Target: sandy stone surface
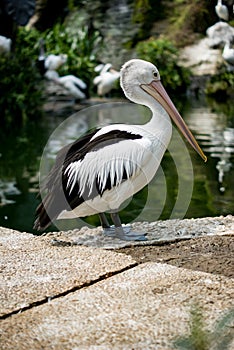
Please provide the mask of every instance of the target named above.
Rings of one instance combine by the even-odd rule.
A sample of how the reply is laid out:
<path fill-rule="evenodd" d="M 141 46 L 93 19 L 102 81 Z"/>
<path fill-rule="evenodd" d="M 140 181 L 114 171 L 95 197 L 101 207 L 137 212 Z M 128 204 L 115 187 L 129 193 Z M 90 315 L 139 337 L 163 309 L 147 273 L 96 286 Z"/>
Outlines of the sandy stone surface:
<path fill-rule="evenodd" d="M 0 228 L 0 316 L 27 307 L 32 303 L 36 303 L 45 299 L 52 298 L 68 290 L 80 287 L 85 284 L 88 284 L 94 281 L 126 268 L 134 264 L 134 260 L 129 256 L 124 255 L 92 248 L 80 247 L 62 247 L 53 246 L 49 238 L 34 236 L 31 234 L 18 232 L 13 230 Z"/>
<path fill-rule="evenodd" d="M 179 267 L 183 267 L 188 269 L 222 275 L 228 277 L 234 278 L 234 234 L 230 234 L 217 236 L 209 236 L 194 238 L 189 240 L 185 240 L 168 244 L 145 246 L 122 248 L 115 251 L 127 254 L 133 257 L 138 263 L 149 262 L 149 261 L 154 262 L 167 263 Z"/>
<path fill-rule="evenodd" d="M 189 312 L 192 306 L 197 304 L 202 308 L 206 325 L 211 330 L 214 326 L 214 322 L 227 312 L 234 309 L 233 297 L 234 293 L 234 216 L 184 220 L 170 220 L 151 223 L 133 223 L 133 229 L 147 232 L 148 242 L 127 242 L 102 236 L 101 228 L 91 229 L 86 228 L 65 232 L 49 233 L 44 236 L 36 236 L 0 227 L 0 349 L 5 350 L 52 350 L 114 349 L 139 350 L 166 350 L 175 349 L 172 344 L 174 338 L 189 331 Z M 229 350 L 234 349 L 233 342 Z M 231 330 L 234 325 L 229 325 Z"/>
<path fill-rule="evenodd" d="M 207 327 L 211 328 L 217 319 L 233 306 L 233 280 L 225 277 L 174 267 L 166 264 L 152 263 L 145 263 L 88 287 L 78 290 L 63 297 L 13 316 L 1 322 L 1 349 L 53 349 L 57 350 L 74 349 L 129 349 L 144 350 L 148 349 L 167 350 L 172 349 L 172 339 L 188 331 L 189 313 L 190 307 L 197 302 L 203 309 Z"/>

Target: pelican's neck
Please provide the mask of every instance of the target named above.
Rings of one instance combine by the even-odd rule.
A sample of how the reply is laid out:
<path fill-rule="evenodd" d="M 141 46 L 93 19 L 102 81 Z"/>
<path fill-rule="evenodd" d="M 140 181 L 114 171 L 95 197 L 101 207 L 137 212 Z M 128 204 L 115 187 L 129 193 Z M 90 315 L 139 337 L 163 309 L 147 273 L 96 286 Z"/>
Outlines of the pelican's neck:
<path fill-rule="evenodd" d="M 157 138 L 160 138 L 164 143 L 168 144 L 171 138 L 172 132 L 172 124 L 171 119 L 168 114 L 165 110 L 159 103 L 154 100 L 149 104 L 147 104 L 147 106 L 151 111 L 152 112 L 152 116 L 150 120 L 144 125 L 144 129 L 149 132 Z"/>
<path fill-rule="evenodd" d="M 143 128 L 152 139 L 156 138 L 162 140 L 163 144 L 168 144 L 170 140 L 172 132 L 172 126 L 170 118 L 167 112 L 157 100 L 143 89 L 139 84 L 139 81 L 134 82 L 131 84 L 127 84 L 126 81 L 131 80 L 131 76 L 128 80 L 123 73 L 120 82 L 121 82 L 121 86 L 127 98 L 134 103 L 142 105 L 147 107 L 151 110 L 152 114 L 150 121 L 142 126 L 138 125 L 138 127 Z"/>

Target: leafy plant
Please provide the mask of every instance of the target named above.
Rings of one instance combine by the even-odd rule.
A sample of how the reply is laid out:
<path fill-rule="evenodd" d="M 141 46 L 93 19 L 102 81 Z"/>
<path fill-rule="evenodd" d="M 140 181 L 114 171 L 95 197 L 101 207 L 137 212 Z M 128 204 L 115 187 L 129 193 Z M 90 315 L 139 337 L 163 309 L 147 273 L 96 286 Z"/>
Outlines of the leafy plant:
<path fill-rule="evenodd" d="M 145 18 L 147 13 L 151 8 L 149 1 L 150 0 L 138 0 L 134 2 L 134 9 L 133 16 L 132 18 L 133 22 L 139 23 L 144 22 Z"/>
<path fill-rule="evenodd" d="M 44 33 L 43 36 L 45 42 L 46 48 L 46 53 L 51 53 L 58 54 L 63 53 L 68 55 L 68 59 L 67 64 L 60 68 L 60 72 L 62 75 L 69 74 L 73 74 L 88 82 L 93 73 L 96 62 L 96 55 L 101 43 L 101 38 L 98 31 L 90 32 L 87 25 L 79 28 L 75 30 L 71 27 L 60 24 L 56 24 L 51 30 Z"/>
<path fill-rule="evenodd" d="M 224 100 L 229 96 L 234 94 L 234 72 L 232 71 L 228 71 L 226 65 L 223 65 L 218 68 L 218 73 L 210 78 L 206 85 L 205 92 L 208 96 L 212 96 L 216 98 L 220 101 Z"/>
<path fill-rule="evenodd" d="M 51 30 L 41 33 L 35 29 L 28 30 L 25 28 L 18 28 L 14 50 L 10 55 L 4 55 L 0 56 L 0 74 L 1 78 L 0 87 L 0 119 L 1 125 L 7 128 L 17 127 L 26 123 L 29 119 L 34 120 L 42 114 L 43 93 L 44 89 L 43 80 L 36 66 L 36 62 L 39 54 L 39 38 L 44 39 L 46 47 L 46 55 L 51 53 L 58 54 L 63 53 L 68 55 L 68 62 L 60 70 L 60 75 L 71 74 L 76 75 L 88 83 L 94 71 L 96 55 L 101 39 L 98 32 L 90 33 L 86 25 L 75 32 L 70 28 L 66 27 L 61 24 L 57 24 Z"/>
<path fill-rule="evenodd" d="M 165 87 L 172 91 L 185 91 L 189 83 L 190 71 L 183 67 L 178 64 L 178 51 L 173 44 L 169 41 L 165 39 L 157 39 L 151 38 L 148 40 L 137 43 L 136 50 L 138 57 L 149 61 L 155 64 L 159 69 L 162 80 Z"/>
<path fill-rule="evenodd" d="M 17 31 L 17 36 L 15 46 L 15 54 L 19 54 L 21 55 L 28 56 L 34 63 L 37 58 L 38 58 L 39 50 L 39 41 L 42 36 L 42 34 L 38 31 L 36 29 L 32 29 L 28 30 L 27 28 L 23 27 L 19 27 Z"/>
<path fill-rule="evenodd" d="M 177 47 L 183 47 L 187 45 L 191 44 L 202 35 L 206 34 L 206 29 L 213 24 L 217 20 L 216 15 L 214 9 L 213 1 L 199 0 L 190 1 L 186 0 L 174 0 L 170 2 L 166 2 L 167 12 L 167 18 L 169 22 L 166 30 L 166 34 L 169 39 L 172 40 Z"/>
<path fill-rule="evenodd" d="M 18 45 L 18 42 L 16 38 L 16 47 L 13 53 L 0 56 L 0 74 L 1 78 L 0 85 L 0 122 L 2 128 L 12 129 L 25 124 L 28 119 L 36 119 L 41 114 L 42 96 L 42 85 L 41 78 L 36 67 L 33 63 L 31 56 L 25 50 L 24 46 Z"/>
<path fill-rule="evenodd" d="M 234 338 L 233 326 L 234 318 L 234 309 L 232 309 L 219 319 L 214 326 L 213 331 L 209 331 L 205 328 L 205 324 L 201 309 L 196 305 L 191 309 L 190 316 L 190 334 L 185 336 L 181 336 L 174 341 L 173 344 L 176 349 L 187 350 L 226 350 L 230 349 L 230 345 Z"/>

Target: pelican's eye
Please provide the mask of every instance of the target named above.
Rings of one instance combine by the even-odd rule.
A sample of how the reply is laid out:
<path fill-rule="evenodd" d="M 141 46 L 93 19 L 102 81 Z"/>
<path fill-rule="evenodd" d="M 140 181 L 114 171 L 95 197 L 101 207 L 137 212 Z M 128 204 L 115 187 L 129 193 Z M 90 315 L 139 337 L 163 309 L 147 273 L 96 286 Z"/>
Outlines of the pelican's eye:
<path fill-rule="evenodd" d="M 156 72 L 153 72 L 153 76 L 156 78 L 158 78 L 158 72 L 154 71 Z"/>

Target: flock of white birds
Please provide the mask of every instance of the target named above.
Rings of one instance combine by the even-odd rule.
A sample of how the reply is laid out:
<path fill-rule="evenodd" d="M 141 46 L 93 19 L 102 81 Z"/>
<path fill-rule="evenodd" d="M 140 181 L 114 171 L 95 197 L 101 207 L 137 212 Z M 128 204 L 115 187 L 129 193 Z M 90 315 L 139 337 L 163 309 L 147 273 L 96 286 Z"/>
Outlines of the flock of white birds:
<path fill-rule="evenodd" d="M 87 87 L 86 83 L 76 76 L 72 75 L 59 76 L 57 70 L 66 62 L 65 55 L 49 55 L 45 61 L 45 77 L 50 80 L 63 86 L 73 97 L 77 99 L 82 100 L 86 98 L 85 91 Z M 107 96 L 110 92 L 115 86 L 117 79 L 118 81 L 121 73 L 113 69 L 111 63 L 105 64 L 99 64 L 94 70 L 99 74 L 93 79 L 93 84 L 97 86 L 97 92 L 98 96 L 102 97 Z"/>
<path fill-rule="evenodd" d="M 57 70 L 65 63 L 67 59 L 66 55 L 62 54 L 60 55 L 49 55 L 47 58 L 46 56 L 44 65 L 45 69 L 45 74 L 44 74 L 46 78 L 53 81 L 58 84 L 62 85 L 73 97 L 77 99 L 82 100 L 86 98 L 85 91 L 87 87 L 86 83 L 76 76 L 72 75 L 59 76 Z M 97 92 L 98 96 L 103 97 L 108 95 L 114 87 L 120 76 L 120 72 L 115 70 L 110 63 L 105 64 L 100 64 L 94 68 L 94 71 L 99 74 L 93 79 L 93 84 L 97 86 Z"/>

